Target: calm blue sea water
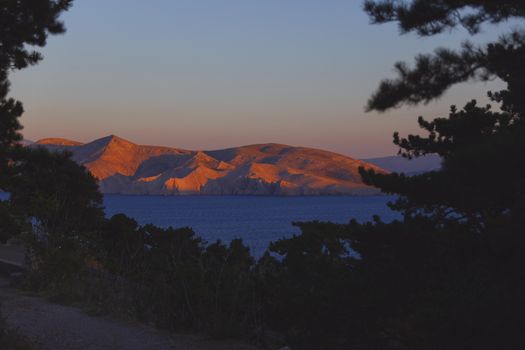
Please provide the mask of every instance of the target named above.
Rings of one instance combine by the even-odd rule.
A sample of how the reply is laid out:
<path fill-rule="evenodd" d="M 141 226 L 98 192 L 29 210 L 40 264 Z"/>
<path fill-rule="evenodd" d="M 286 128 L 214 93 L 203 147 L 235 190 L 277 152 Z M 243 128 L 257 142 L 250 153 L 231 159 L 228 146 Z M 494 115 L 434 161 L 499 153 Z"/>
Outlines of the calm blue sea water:
<path fill-rule="evenodd" d="M 107 215 L 110 216 L 121 212 L 135 219 L 141 224 L 151 223 L 163 227 L 191 227 L 200 236 L 210 242 L 219 239 L 227 242 L 234 238 L 241 238 L 258 255 L 264 251 L 270 242 L 283 237 L 289 237 L 300 232 L 298 228 L 292 226 L 292 222 L 318 220 L 345 223 L 354 218 L 360 221 L 370 220 L 374 214 L 379 214 L 384 221 L 390 221 L 400 216 L 388 208 L 386 203 L 395 198 L 387 196 L 323 196 L 289 197 L 229 196 L 132 196 L 106 195 L 104 201 Z"/>
<path fill-rule="evenodd" d="M 140 224 L 150 223 L 163 227 L 191 227 L 200 236 L 209 242 L 220 240 L 227 242 L 234 238 L 242 238 L 256 255 L 260 255 L 272 241 L 299 233 L 299 229 L 292 226 L 292 222 L 318 220 L 345 223 L 354 218 L 361 222 L 371 219 L 374 214 L 379 214 L 384 221 L 390 221 L 400 216 L 388 208 L 386 204 L 395 198 L 387 196 L 320 196 L 286 197 L 236 196 L 137 196 L 105 195 L 104 203 L 108 217 L 118 213 L 123 213 L 135 219 Z M 5 193 L 0 193 L 0 199 L 7 197 Z"/>

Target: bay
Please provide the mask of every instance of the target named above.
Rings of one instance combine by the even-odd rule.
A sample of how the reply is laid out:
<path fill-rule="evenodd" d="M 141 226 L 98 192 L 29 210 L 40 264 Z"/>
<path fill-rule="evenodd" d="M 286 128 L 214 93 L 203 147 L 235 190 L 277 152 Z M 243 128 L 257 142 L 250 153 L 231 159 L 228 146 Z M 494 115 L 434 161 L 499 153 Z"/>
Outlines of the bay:
<path fill-rule="evenodd" d="M 360 222 L 371 220 L 374 215 L 379 215 L 383 221 L 388 222 L 400 218 L 400 214 L 389 209 L 387 203 L 394 200 L 394 196 L 306 196 L 288 197 L 266 196 L 148 196 L 104 195 L 104 204 L 107 217 L 122 213 L 136 220 L 140 225 L 151 224 L 162 227 L 191 227 L 198 236 L 209 242 L 220 240 L 227 243 L 236 238 L 241 238 L 256 256 L 260 256 L 272 241 L 299 234 L 300 230 L 292 225 L 293 222 L 303 222 L 316 220 L 340 223 L 347 223 L 353 218 Z M 6 193 L 0 193 L 0 200 L 9 198 Z"/>
<path fill-rule="evenodd" d="M 105 195 L 104 202 L 107 217 L 119 213 L 123 213 L 133 218 L 140 224 L 152 224 L 162 227 L 191 227 L 197 235 L 209 242 L 219 241 L 228 242 L 235 238 L 241 238 L 257 257 L 265 250 L 270 242 L 285 237 L 289 237 L 301 231 L 291 223 L 317 220 L 341 223 L 347 223 L 353 218 L 360 222 L 371 220 L 373 215 L 379 215 L 383 221 L 388 222 L 400 217 L 398 213 L 389 209 L 387 203 L 396 198 L 391 196 L 310 196 L 288 197 L 252 196 L 141 196 Z"/>

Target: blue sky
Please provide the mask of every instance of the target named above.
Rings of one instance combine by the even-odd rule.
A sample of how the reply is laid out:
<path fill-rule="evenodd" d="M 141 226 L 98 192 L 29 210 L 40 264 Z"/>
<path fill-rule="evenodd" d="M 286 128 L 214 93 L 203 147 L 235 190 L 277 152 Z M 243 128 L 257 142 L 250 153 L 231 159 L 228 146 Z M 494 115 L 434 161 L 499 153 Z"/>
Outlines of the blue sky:
<path fill-rule="evenodd" d="M 64 35 L 51 38 L 43 51 L 46 59 L 38 65 L 14 74 L 12 95 L 24 102 L 26 112 L 22 119 L 25 137 L 35 140 L 46 137 L 64 137 L 86 142 L 112 133 L 139 143 L 173 146 L 191 149 L 212 149 L 255 143 L 274 142 L 323 148 L 357 157 L 368 157 L 394 154 L 397 150 L 391 143 L 392 132 L 398 130 L 403 134 L 417 131 L 416 120 L 418 115 L 433 117 L 446 115 L 450 104 L 462 105 L 470 99 L 483 97 L 486 90 L 500 88 L 500 83 L 464 84 L 452 89 L 439 101 L 422 107 L 398 109 L 384 114 L 364 113 L 364 104 L 382 78 L 392 77 L 393 63 L 400 60 L 411 62 L 414 54 L 430 52 L 438 46 L 457 47 L 468 35 L 461 29 L 431 38 L 419 38 L 413 34 L 400 36 L 395 24 L 371 25 L 361 9 L 361 1 L 338 0 L 76 0 L 72 9 L 63 16 L 68 32 Z M 471 40 L 482 43 L 494 39 L 506 28 L 489 27 Z"/>

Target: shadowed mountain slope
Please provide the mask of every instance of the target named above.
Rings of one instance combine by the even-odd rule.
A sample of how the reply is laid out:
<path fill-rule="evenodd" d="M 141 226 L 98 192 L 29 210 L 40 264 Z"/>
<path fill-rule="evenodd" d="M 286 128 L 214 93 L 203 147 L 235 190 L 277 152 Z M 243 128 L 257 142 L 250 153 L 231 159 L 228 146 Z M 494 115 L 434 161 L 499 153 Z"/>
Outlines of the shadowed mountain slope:
<path fill-rule="evenodd" d="M 362 166 L 382 171 L 379 167 L 362 161 L 331 152 L 316 149 L 276 144 L 261 144 L 211 151 L 191 151 L 173 148 L 138 145 L 113 135 L 84 144 L 64 139 L 46 139 L 34 143 L 54 151 L 67 150 L 73 154 L 73 159 L 88 168 L 94 176 L 99 179 L 102 192 L 107 193 L 134 194 L 160 194 L 167 195 L 190 194 L 234 195 L 303 195 L 378 194 L 377 190 L 363 184 L 358 173 L 358 167 Z"/>
<path fill-rule="evenodd" d="M 363 161 L 376 165 L 388 171 L 393 172 L 403 173 L 410 175 L 418 174 L 429 171 L 438 170 L 441 168 L 441 158 L 437 155 L 428 155 L 410 159 L 399 156 L 382 157 L 378 158 L 363 159 Z"/>

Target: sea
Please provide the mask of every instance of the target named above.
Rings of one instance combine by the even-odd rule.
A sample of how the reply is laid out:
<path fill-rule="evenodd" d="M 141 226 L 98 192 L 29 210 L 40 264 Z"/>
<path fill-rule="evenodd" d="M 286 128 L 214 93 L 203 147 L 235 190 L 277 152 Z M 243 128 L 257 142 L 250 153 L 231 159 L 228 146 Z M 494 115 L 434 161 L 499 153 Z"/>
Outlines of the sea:
<path fill-rule="evenodd" d="M 400 217 L 399 213 L 390 210 L 387 203 L 396 199 L 391 196 L 297 196 L 291 197 L 269 196 L 151 196 L 105 195 L 104 200 L 105 211 L 108 218 L 121 212 L 133 218 L 141 225 L 152 224 L 162 227 L 191 227 L 198 236 L 209 242 L 222 241 L 226 243 L 236 238 L 242 238 L 255 256 L 261 256 L 271 242 L 301 233 L 299 228 L 293 226 L 292 222 L 305 222 L 314 220 L 346 223 L 353 219 L 362 222 L 371 220 L 373 215 L 379 215 L 383 221 L 389 222 Z M 0 193 L 0 199 L 7 197 L 6 193 Z"/>
<path fill-rule="evenodd" d="M 220 240 L 227 243 L 236 238 L 241 238 L 255 256 L 261 256 L 271 242 L 301 233 L 299 229 L 291 224 L 294 222 L 305 222 L 314 220 L 341 223 L 347 223 L 353 218 L 360 222 L 371 220 L 374 215 L 379 215 L 383 221 L 389 222 L 400 217 L 399 213 L 392 211 L 386 204 L 396 198 L 391 196 L 295 196 L 291 197 L 271 196 L 140 196 L 106 195 L 104 201 L 107 216 L 123 213 L 133 218 L 140 224 L 153 224 L 163 227 L 191 227 L 198 236 L 209 242 Z"/>

